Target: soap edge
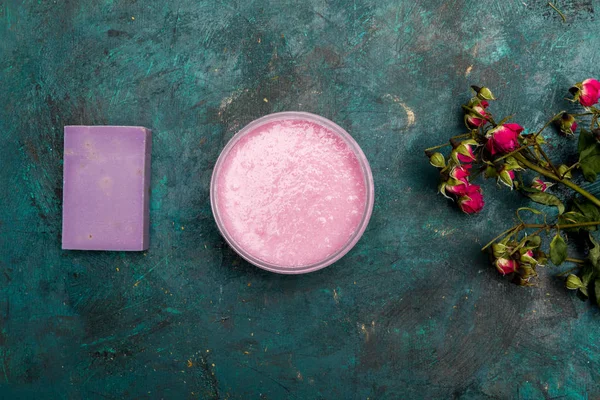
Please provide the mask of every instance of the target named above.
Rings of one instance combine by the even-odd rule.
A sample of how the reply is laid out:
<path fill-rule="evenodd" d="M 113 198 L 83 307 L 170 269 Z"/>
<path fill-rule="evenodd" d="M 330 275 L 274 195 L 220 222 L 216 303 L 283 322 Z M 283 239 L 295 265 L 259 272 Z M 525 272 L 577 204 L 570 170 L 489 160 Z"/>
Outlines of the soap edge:
<path fill-rule="evenodd" d="M 145 147 L 144 170 L 144 188 L 142 196 L 144 206 L 143 215 L 143 237 L 141 245 L 141 251 L 147 250 L 149 247 L 149 228 L 150 224 L 149 209 L 150 187 L 151 179 L 151 163 L 152 141 L 152 130 L 147 128 L 143 128 L 145 131 Z"/>

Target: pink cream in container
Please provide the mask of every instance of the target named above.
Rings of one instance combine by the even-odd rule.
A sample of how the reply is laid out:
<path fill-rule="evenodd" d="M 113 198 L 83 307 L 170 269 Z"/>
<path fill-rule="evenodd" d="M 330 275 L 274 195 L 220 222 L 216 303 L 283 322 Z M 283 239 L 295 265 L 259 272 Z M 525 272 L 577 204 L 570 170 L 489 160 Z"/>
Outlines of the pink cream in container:
<path fill-rule="evenodd" d="M 325 118 L 305 112 L 283 112 L 265 116 L 248 124 L 230 140 L 219 157 L 213 172 L 210 192 L 212 209 L 219 229 L 230 246 L 241 256 L 251 263 L 263 269 L 282 274 L 298 274 L 310 272 L 326 267 L 343 257 L 357 242 L 365 230 L 371 215 L 374 201 L 374 184 L 368 161 L 359 146 L 345 130 Z"/>

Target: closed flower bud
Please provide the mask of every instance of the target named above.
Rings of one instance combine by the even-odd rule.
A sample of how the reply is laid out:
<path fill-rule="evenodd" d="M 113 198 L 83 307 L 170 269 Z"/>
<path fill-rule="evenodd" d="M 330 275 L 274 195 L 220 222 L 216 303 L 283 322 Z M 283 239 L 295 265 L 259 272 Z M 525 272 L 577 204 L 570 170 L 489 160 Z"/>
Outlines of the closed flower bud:
<path fill-rule="evenodd" d="M 579 101 L 582 106 L 587 107 L 592 106 L 597 103 L 600 97 L 600 81 L 593 79 L 587 79 L 582 82 L 578 83 L 568 90 L 573 94 L 574 100 Z"/>
<path fill-rule="evenodd" d="M 585 288 L 580 278 L 574 274 L 570 274 L 567 278 L 566 283 L 566 287 L 571 290 L 576 290 L 581 288 Z"/>
<path fill-rule="evenodd" d="M 446 165 L 445 159 L 444 157 L 441 153 L 437 152 L 432 154 L 429 158 L 431 165 L 438 168 L 444 168 Z"/>
<path fill-rule="evenodd" d="M 495 100 L 495 98 L 492 93 L 490 89 L 486 87 L 482 87 L 474 86 L 474 85 L 470 87 L 476 92 L 477 97 L 481 99 L 482 100 Z"/>
<path fill-rule="evenodd" d="M 485 111 L 489 104 L 486 100 L 475 99 L 475 101 L 472 101 L 466 106 L 472 110 L 465 114 L 465 122 L 468 128 L 474 129 L 484 125 L 488 121 L 484 118 L 489 114 Z"/>
<path fill-rule="evenodd" d="M 560 177 L 563 177 L 568 179 L 572 178 L 572 174 L 570 169 L 566 165 L 562 164 L 558 167 L 558 170 Z"/>
<path fill-rule="evenodd" d="M 509 170 L 503 169 L 498 175 L 498 181 L 511 188 L 511 191 L 513 188 L 513 182 L 515 178 L 515 173 L 513 170 Z"/>
<path fill-rule="evenodd" d="M 532 184 L 532 188 L 536 189 L 542 192 L 544 192 L 550 187 L 554 185 L 553 183 L 543 181 L 538 177 L 537 177 L 533 179 Z"/>
<path fill-rule="evenodd" d="M 453 178 L 458 181 L 465 183 L 468 183 L 468 176 L 469 178 L 471 166 L 467 164 L 463 165 L 454 166 L 451 170 L 449 174 L 451 178 Z"/>
<path fill-rule="evenodd" d="M 486 146 L 491 155 L 509 153 L 520 147 L 519 140 L 518 141 L 519 135 L 523 130 L 521 126 L 515 123 L 505 123 L 507 124 L 500 125 L 493 129 L 487 132 L 486 136 L 488 139 Z"/>
<path fill-rule="evenodd" d="M 573 115 L 567 113 L 563 113 L 561 117 L 556 122 L 557 125 L 560 132 L 568 136 L 573 135 L 578 125 Z"/>
<path fill-rule="evenodd" d="M 466 163 L 471 163 L 477 159 L 474 153 L 474 147 L 477 146 L 477 142 L 474 140 L 466 140 L 459 143 L 457 147 L 453 151 L 453 156 L 457 162 Z"/>
<path fill-rule="evenodd" d="M 496 243 L 492 244 L 492 251 L 495 258 L 500 258 L 506 255 L 507 251 L 507 247 L 505 244 L 501 243 Z"/>
<path fill-rule="evenodd" d="M 502 275 L 506 275 L 517 271 L 519 267 L 519 265 L 517 261 L 512 259 L 504 258 L 497 258 L 495 261 L 495 265 L 497 269 Z"/>
<path fill-rule="evenodd" d="M 532 250 L 526 250 L 525 252 L 521 254 L 520 261 L 522 263 L 533 265 L 537 265 L 538 261 L 534 258 L 534 254 Z"/>
<path fill-rule="evenodd" d="M 464 212 L 468 214 L 474 214 L 479 212 L 483 209 L 484 205 L 484 200 L 481 191 L 480 187 L 477 185 L 469 185 L 467 188 L 467 193 L 459 197 L 458 202 L 459 208 Z"/>

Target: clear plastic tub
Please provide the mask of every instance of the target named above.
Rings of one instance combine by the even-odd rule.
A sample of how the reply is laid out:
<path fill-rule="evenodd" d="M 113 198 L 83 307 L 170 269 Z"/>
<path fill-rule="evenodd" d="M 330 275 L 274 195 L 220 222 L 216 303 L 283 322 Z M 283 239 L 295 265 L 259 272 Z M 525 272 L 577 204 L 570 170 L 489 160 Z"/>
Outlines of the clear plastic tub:
<path fill-rule="evenodd" d="M 374 200 L 374 184 L 369 164 L 360 147 L 346 131 L 331 121 L 313 114 L 302 112 L 282 112 L 265 116 L 250 123 L 237 133 L 224 148 L 217 161 L 212 176 L 210 192 L 212 209 L 218 228 L 229 245 L 243 258 L 262 269 L 283 274 L 299 274 L 319 270 L 339 260 L 356 244 L 364 232 L 371 216 Z"/>

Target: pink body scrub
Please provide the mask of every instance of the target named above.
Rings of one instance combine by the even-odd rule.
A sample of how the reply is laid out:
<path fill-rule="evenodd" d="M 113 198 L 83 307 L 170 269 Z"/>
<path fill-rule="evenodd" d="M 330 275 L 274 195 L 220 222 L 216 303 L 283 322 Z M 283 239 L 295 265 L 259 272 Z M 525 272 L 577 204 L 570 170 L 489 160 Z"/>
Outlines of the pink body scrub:
<path fill-rule="evenodd" d="M 366 228 L 373 206 L 373 180 L 367 160 L 357 144 L 344 130 L 329 120 L 312 114 L 299 112 L 283 112 L 269 115 L 252 122 L 235 135 L 220 155 L 213 173 L 211 185 L 211 204 L 219 229 L 229 244 L 245 259 L 257 266 L 274 272 L 291 274 L 310 272 L 327 266 L 339 259 L 353 247 Z"/>

